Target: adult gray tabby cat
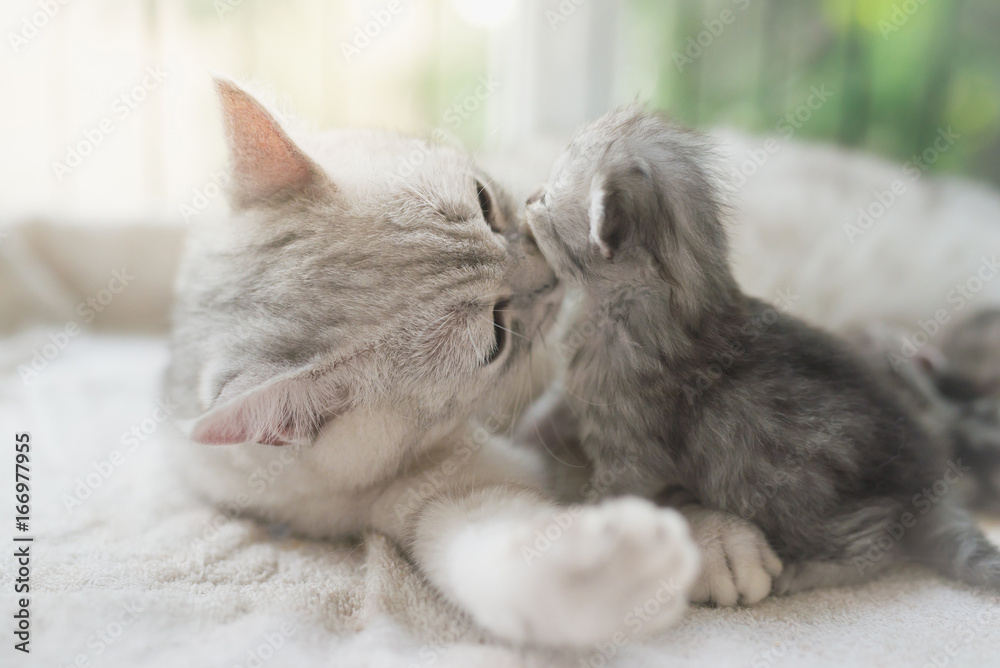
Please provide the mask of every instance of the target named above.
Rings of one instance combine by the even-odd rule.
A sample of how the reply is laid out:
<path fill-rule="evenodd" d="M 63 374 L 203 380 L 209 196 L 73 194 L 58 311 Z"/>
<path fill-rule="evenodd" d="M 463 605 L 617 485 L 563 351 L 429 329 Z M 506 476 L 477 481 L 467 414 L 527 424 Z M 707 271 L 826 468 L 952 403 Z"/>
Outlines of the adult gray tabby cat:
<path fill-rule="evenodd" d="M 177 404 L 191 443 L 182 463 L 183 475 L 209 499 L 229 509 L 287 523 L 300 534 L 329 537 L 376 529 L 394 538 L 442 594 L 500 637 L 544 644 L 589 644 L 615 636 L 632 610 L 659 594 L 660 608 L 638 631 L 651 634 L 678 619 L 697 571 L 697 554 L 682 516 L 641 499 L 618 500 L 575 510 L 559 541 L 530 560 L 520 550 L 533 535 L 568 514 L 543 493 L 539 465 L 472 421 L 484 405 L 502 408 L 523 377 L 532 345 L 549 326 L 563 291 L 534 243 L 525 237 L 513 202 L 464 153 L 385 132 L 339 131 L 296 137 L 261 103 L 231 81 L 218 80 L 232 171 L 231 217 L 195 228 L 180 269 L 167 391 Z"/>
<path fill-rule="evenodd" d="M 883 378 L 838 340 L 742 293 L 731 275 L 718 181 L 709 171 L 709 153 L 704 140 L 631 106 L 607 115 L 582 131 L 555 163 L 549 182 L 529 200 L 528 220 L 538 244 L 558 274 L 583 294 L 569 329 L 577 338 L 562 384 L 544 399 L 529 423 L 547 435 L 579 429 L 579 443 L 605 495 L 633 494 L 652 497 L 680 487 L 697 502 L 684 508 L 703 551 L 704 571 L 694 597 L 723 604 L 754 603 L 772 588 L 779 593 L 865 580 L 900 557 L 919 559 L 964 582 L 1000 589 L 1000 556 L 965 511 L 940 492 L 962 474 L 953 463 L 949 464 Z M 729 540 L 717 540 L 719 523 L 730 523 Z M 769 543 L 784 562 L 783 572 L 772 562 Z"/>

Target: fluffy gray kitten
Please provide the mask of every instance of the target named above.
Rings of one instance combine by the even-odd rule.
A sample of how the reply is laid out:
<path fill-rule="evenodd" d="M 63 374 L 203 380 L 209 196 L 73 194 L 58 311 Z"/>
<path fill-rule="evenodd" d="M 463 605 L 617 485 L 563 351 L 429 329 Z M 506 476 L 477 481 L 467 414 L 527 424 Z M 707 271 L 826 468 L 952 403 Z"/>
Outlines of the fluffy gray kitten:
<path fill-rule="evenodd" d="M 704 509 L 756 523 L 785 564 L 772 589 L 779 593 L 866 580 L 900 557 L 916 559 L 966 583 L 1000 589 L 1000 554 L 975 525 L 969 514 L 948 498 L 947 490 L 963 473 L 954 462 L 946 462 L 929 435 L 892 390 L 891 384 L 841 341 L 741 292 L 730 271 L 719 186 L 708 168 L 710 153 L 701 137 L 669 125 L 636 107 L 614 111 L 583 130 L 555 163 L 550 180 L 528 203 L 528 220 L 538 244 L 559 275 L 583 294 L 570 329 L 576 340 L 558 400 L 547 399 L 551 418 L 563 421 L 556 430 L 578 427 L 580 444 L 605 495 L 632 494 L 654 497 L 667 488 L 682 488 Z M 751 599 L 740 582 L 750 548 L 744 545 L 723 555 L 743 601 Z"/>

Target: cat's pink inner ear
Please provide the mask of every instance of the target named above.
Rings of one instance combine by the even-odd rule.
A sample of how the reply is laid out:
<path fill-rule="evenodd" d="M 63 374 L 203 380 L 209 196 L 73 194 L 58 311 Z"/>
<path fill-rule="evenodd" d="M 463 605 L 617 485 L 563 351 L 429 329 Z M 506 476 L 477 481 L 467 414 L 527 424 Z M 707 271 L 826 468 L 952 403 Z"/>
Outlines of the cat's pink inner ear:
<path fill-rule="evenodd" d="M 307 413 L 293 408 L 295 381 L 283 380 L 266 384 L 212 409 L 195 420 L 190 431 L 190 438 L 195 442 L 208 445 L 231 445 L 245 443 L 256 443 L 272 445 L 285 445 L 308 440 L 312 426 Z"/>
<path fill-rule="evenodd" d="M 190 437 L 194 442 L 206 445 L 233 445 L 252 442 L 261 444 L 279 446 L 291 444 L 295 439 L 291 429 L 284 425 L 277 427 L 251 423 L 252 419 L 248 411 L 235 408 L 218 411 L 202 417 L 196 423 Z"/>
<path fill-rule="evenodd" d="M 242 425 L 213 420 L 201 420 L 196 425 L 191 434 L 191 439 L 198 443 L 206 445 L 230 445 L 243 443 L 248 441 L 249 437 Z"/>
<path fill-rule="evenodd" d="M 219 93 L 229 148 L 236 204 L 244 205 L 280 194 L 306 190 L 323 180 L 322 170 L 296 146 L 277 121 L 257 100 L 230 81 L 218 78 L 215 82 Z"/>

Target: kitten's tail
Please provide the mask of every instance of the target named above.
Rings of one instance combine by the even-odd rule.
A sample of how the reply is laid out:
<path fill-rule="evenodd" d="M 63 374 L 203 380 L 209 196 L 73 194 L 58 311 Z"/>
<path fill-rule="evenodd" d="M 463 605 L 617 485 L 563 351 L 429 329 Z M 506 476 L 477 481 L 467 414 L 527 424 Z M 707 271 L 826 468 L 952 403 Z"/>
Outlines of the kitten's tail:
<path fill-rule="evenodd" d="M 1000 549 L 989 541 L 977 525 L 971 513 L 961 506 L 942 499 L 924 515 L 918 518 L 915 525 L 910 528 L 904 540 L 907 556 L 937 570 L 947 576 L 970 585 L 1000 592 Z"/>

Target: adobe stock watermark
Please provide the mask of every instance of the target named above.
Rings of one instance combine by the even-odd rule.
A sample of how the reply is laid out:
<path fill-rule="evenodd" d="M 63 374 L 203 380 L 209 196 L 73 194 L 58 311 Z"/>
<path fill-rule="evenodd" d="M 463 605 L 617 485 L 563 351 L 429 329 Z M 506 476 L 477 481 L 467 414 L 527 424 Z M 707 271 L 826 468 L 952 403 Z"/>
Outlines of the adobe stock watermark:
<path fill-rule="evenodd" d="M 905 0 L 900 3 L 894 3 L 890 12 L 888 18 L 879 19 L 877 26 L 884 41 L 887 40 L 890 35 L 900 30 L 918 11 L 928 0 Z"/>
<path fill-rule="evenodd" d="M 855 223 L 844 223 L 842 228 L 850 244 L 854 245 L 856 240 L 872 228 L 907 193 L 910 186 L 918 181 L 942 155 L 948 152 L 962 136 L 949 127 L 939 129 L 933 143 L 919 155 L 915 155 L 902 166 L 901 177 L 894 180 L 886 190 L 877 190 L 873 192 L 873 199 L 869 204 L 858 208 Z"/>
<path fill-rule="evenodd" d="M 276 457 L 258 467 L 247 476 L 246 485 L 248 491 L 239 493 L 231 502 L 217 505 L 218 510 L 202 529 L 201 534 L 193 541 L 197 545 L 205 545 L 215 540 L 219 535 L 222 528 L 243 516 L 245 511 L 281 477 L 286 473 L 297 460 L 302 451 L 301 446 L 286 446 L 280 448 Z"/>
<path fill-rule="evenodd" d="M 405 8 L 403 0 L 388 0 L 382 8 L 371 10 L 363 24 L 355 26 L 350 42 L 341 41 L 339 47 L 345 60 L 349 64 L 366 49 L 383 33 L 397 17 L 403 13 Z"/>
<path fill-rule="evenodd" d="M 683 51 L 675 51 L 671 57 L 678 72 L 683 73 L 685 68 L 692 64 L 704 54 L 736 19 L 739 12 L 745 11 L 750 6 L 750 0 L 731 0 L 737 11 L 727 8 L 721 10 L 717 17 L 712 19 L 705 19 L 702 23 L 703 29 L 695 35 L 689 36 Z"/>
<path fill-rule="evenodd" d="M 132 115 L 142 102 L 166 80 L 169 74 L 159 66 L 148 66 L 141 81 L 130 89 L 116 97 L 110 108 L 111 113 L 100 120 L 94 125 L 83 130 L 79 139 L 66 147 L 62 160 L 53 160 L 52 165 L 53 174 L 60 183 L 82 165 L 85 159 L 89 156 Z"/>
<path fill-rule="evenodd" d="M 766 331 L 778 321 L 781 314 L 791 311 L 800 297 L 789 289 L 779 290 L 772 306 L 768 306 L 758 314 L 752 316 L 740 327 L 738 339 L 730 342 L 730 348 L 716 355 L 704 370 L 699 370 L 693 383 L 685 383 L 681 390 L 690 405 L 693 405 L 702 394 L 732 369 L 735 364 L 746 355 L 749 350 Z"/>
<path fill-rule="evenodd" d="M 107 457 L 91 464 L 91 471 L 76 479 L 72 494 L 66 492 L 61 496 L 66 511 L 73 512 L 83 505 L 126 461 L 128 456 L 133 453 L 157 431 L 161 424 L 168 420 L 179 406 L 168 399 L 158 400 L 151 413 L 122 434 L 120 440 L 123 448 L 110 451 Z"/>
<path fill-rule="evenodd" d="M 427 500 L 439 495 L 452 485 L 455 474 L 462 470 L 463 464 L 473 458 L 507 422 L 510 416 L 503 413 L 493 413 L 486 418 L 481 425 L 477 426 L 439 465 L 427 469 L 411 483 L 402 499 L 394 504 L 393 510 L 398 520 L 405 523 L 423 507 Z"/>
<path fill-rule="evenodd" d="M 256 642 L 254 646 L 247 650 L 245 659 L 238 663 L 234 663 L 231 668 L 259 668 L 271 660 L 292 636 L 294 636 L 297 630 L 291 623 L 283 622 L 276 630 L 266 633 Z"/>
<path fill-rule="evenodd" d="M 961 625 L 956 631 L 953 639 L 942 644 L 939 648 L 928 655 L 926 661 L 920 668 L 948 668 L 955 659 L 959 657 L 964 648 L 972 644 L 981 633 L 985 631 L 989 632 L 996 628 L 997 614 L 995 609 L 982 609 L 970 621 Z"/>
<path fill-rule="evenodd" d="M 931 317 L 917 320 L 917 327 L 908 334 L 900 337 L 900 354 L 893 352 L 888 353 L 888 359 L 894 371 L 898 371 L 905 364 L 912 361 L 919 351 L 929 344 L 951 320 L 953 314 L 962 310 L 977 297 L 984 287 L 1000 273 L 1000 262 L 995 254 L 989 257 L 983 256 L 979 267 L 967 278 L 953 287 L 945 297 L 947 306 L 935 310 Z"/>
<path fill-rule="evenodd" d="M 954 485 L 958 483 L 964 475 L 971 471 L 971 467 L 963 465 L 960 459 L 948 462 L 941 477 L 912 497 L 909 504 L 912 510 L 906 510 L 899 516 L 898 520 L 886 523 L 867 551 L 863 554 L 853 558 L 852 562 L 859 575 L 864 575 L 867 570 L 875 567 L 884 555 L 890 553 L 912 527 L 946 497 Z"/>
<path fill-rule="evenodd" d="M 548 524 L 536 530 L 532 536 L 532 542 L 521 546 L 520 553 L 526 564 L 530 565 L 536 559 L 549 550 L 569 529 L 580 516 L 612 490 L 616 481 L 636 465 L 635 455 L 626 455 L 619 459 L 615 459 L 610 466 L 595 472 L 593 478 L 582 485 L 579 491 L 584 503 L 561 506 L 551 514 Z"/>
<path fill-rule="evenodd" d="M 758 173 L 771 157 L 780 151 L 785 142 L 791 140 L 800 129 L 805 126 L 835 93 L 823 84 L 819 86 L 811 86 L 808 94 L 801 104 L 784 114 L 775 125 L 774 129 L 782 138 L 784 142 L 772 137 L 766 139 L 761 148 L 747 150 L 746 155 L 729 171 L 733 187 L 740 189 Z"/>
<path fill-rule="evenodd" d="M 97 659 L 119 640 L 125 632 L 146 610 L 144 606 L 138 603 L 120 603 L 122 612 L 101 628 L 87 636 L 85 643 L 89 651 L 77 653 L 70 663 L 60 664 L 60 668 L 90 668 L 99 664 Z"/>
<path fill-rule="evenodd" d="M 8 32 L 8 40 L 15 54 L 16 54 L 44 29 L 59 13 L 63 7 L 69 4 L 73 0 L 37 0 L 39 11 L 23 17 L 16 32 L 12 31 Z"/>
<path fill-rule="evenodd" d="M 448 129 L 439 126 L 430 132 L 430 141 L 412 150 L 400 160 L 392 176 L 397 179 L 404 180 L 413 176 L 418 168 L 423 165 L 435 145 L 444 144 L 457 146 L 461 144 L 453 133 L 459 130 L 483 105 L 496 91 L 500 86 L 500 82 L 488 77 L 480 77 L 472 92 L 463 96 L 461 94 L 448 107 L 443 115 L 443 121 Z"/>
<path fill-rule="evenodd" d="M 579 659 L 579 668 L 605 668 L 631 640 L 639 635 L 645 626 L 656 619 L 665 606 L 674 606 L 678 597 L 685 597 L 685 592 L 677 584 L 673 578 L 658 581 L 658 587 L 643 604 L 637 606 L 626 614 L 622 621 L 623 628 L 615 632 L 608 641 L 595 643 L 594 650 L 588 657 Z"/>
<path fill-rule="evenodd" d="M 231 173 L 226 170 L 219 170 L 212 173 L 207 181 L 193 190 L 191 199 L 186 202 L 179 203 L 178 210 L 182 218 L 186 222 L 199 215 L 207 209 L 210 203 L 224 193 L 226 187 L 231 181 Z"/>
<path fill-rule="evenodd" d="M 792 472 L 822 453 L 823 443 L 820 439 L 807 440 L 798 448 L 787 453 L 781 466 L 775 468 L 773 475 L 767 480 L 756 484 L 754 491 L 749 497 L 744 497 L 738 500 L 739 508 L 734 511 L 744 520 L 752 521 L 758 512 L 766 508 L 771 501 L 785 490 L 790 483 L 798 484 Z"/>
<path fill-rule="evenodd" d="M 761 651 L 751 660 L 750 664 L 751 668 L 769 668 L 775 665 L 784 658 L 787 652 L 792 648 L 792 644 L 786 641 L 782 640 Z M 802 625 L 797 622 L 794 618 L 782 619 L 782 624 L 798 631 L 803 629 Z"/>
<path fill-rule="evenodd" d="M 30 363 L 18 365 L 18 373 L 23 383 L 27 385 L 38 377 L 59 354 L 69 346 L 73 339 L 83 331 L 79 321 L 71 320 L 60 330 L 48 334 L 49 341 L 40 347 L 32 349 Z M 124 266 L 121 270 L 113 270 L 107 285 L 92 296 L 79 303 L 76 309 L 79 320 L 86 324 L 92 323 L 97 317 L 135 278 Z"/>
<path fill-rule="evenodd" d="M 457 643 L 461 640 L 465 634 L 473 628 L 473 624 L 470 618 L 464 616 L 437 636 L 433 642 L 423 644 L 416 654 L 420 657 L 420 663 L 412 662 L 406 668 L 428 668 L 433 665 Z"/>
<path fill-rule="evenodd" d="M 244 0 L 213 0 L 213 7 L 219 19 L 222 20 L 229 14 L 235 12 L 237 8 L 241 6 Z"/>
<path fill-rule="evenodd" d="M 560 26 L 568 21 L 578 10 L 582 6 L 590 0 L 561 0 L 555 9 L 546 9 L 544 13 L 544 17 L 549 27 L 550 31 L 555 32 Z"/>

